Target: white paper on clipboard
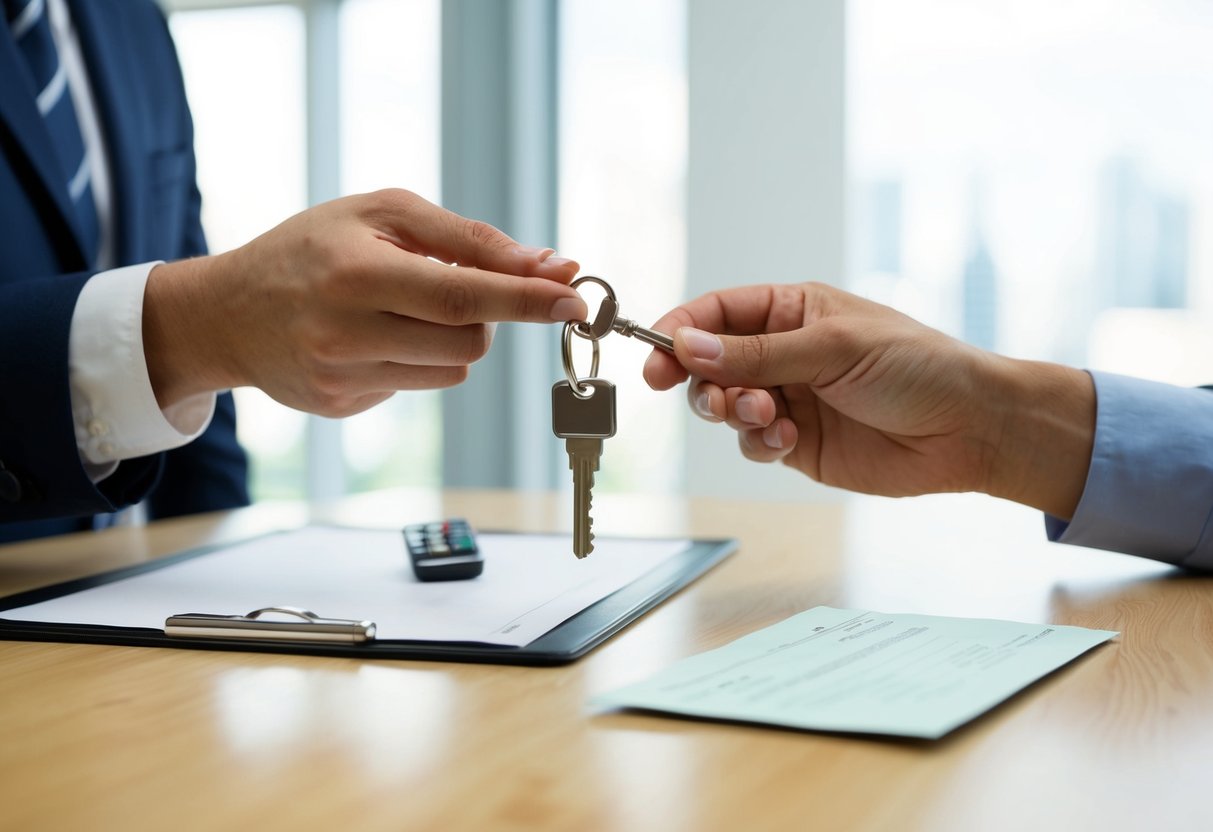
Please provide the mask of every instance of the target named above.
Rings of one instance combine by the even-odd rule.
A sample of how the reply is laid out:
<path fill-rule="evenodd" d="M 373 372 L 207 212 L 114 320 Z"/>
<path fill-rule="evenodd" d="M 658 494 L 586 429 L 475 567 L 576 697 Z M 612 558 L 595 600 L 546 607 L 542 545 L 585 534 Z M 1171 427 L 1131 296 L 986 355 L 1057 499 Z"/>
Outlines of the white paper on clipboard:
<path fill-rule="evenodd" d="M 162 629 L 168 616 L 189 613 L 240 615 L 267 606 L 304 607 L 328 618 L 374 620 L 379 640 L 413 640 L 523 646 L 685 550 L 690 540 L 597 539 L 593 555 L 580 561 L 571 554 L 568 539 L 562 536 L 480 533 L 477 538 L 485 559 L 484 574 L 472 580 L 421 583 L 412 576 L 400 531 L 311 527 L 256 539 L 113 582 L 5 612 L 3 618 L 22 621 Z"/>

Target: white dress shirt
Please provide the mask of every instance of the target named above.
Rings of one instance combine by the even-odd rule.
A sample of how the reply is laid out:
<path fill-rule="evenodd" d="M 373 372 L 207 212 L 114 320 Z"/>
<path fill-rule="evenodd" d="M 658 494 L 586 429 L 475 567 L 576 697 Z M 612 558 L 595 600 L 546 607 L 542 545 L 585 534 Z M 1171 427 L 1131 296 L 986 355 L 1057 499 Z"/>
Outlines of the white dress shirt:
<path fill-rule="evenodd" d="M 48 0 L 47 9 L 58 54 L 64 65 L 92 171 L 92 192 L 96 200 L 102 238 L 96 273 L 82 288 L 73 314 L 69 344 L 69 381 L 77 442 L 83 464 L 94 483 L 112 474 L 121 460 L 153 454 L 187 444 L 203 432 L 214 414 L 215 394 L 197 396 L 164 410 L 158 406 L 149 378 L 142 336 L 142 306 L 147 279 L 156 262 L 114 269 L 113 201 L 104 140 L 82 52 L 65 0 Z"/>

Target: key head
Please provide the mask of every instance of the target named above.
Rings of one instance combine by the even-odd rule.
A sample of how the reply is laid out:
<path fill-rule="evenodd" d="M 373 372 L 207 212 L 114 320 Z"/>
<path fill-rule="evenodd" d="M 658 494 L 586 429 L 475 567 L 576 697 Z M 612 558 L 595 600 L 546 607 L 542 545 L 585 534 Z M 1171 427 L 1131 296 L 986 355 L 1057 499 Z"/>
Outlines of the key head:
<path fill-rule="evenodd" d="M 589 337 L 595 340 L 601 339 L 611 332 L 618 316 L 618 304 L 615 298 L 608 296 L 603 298 L 602 302 L 593 322 L 588 327 Z"/>
<path fill-rule="evenodd" d="M 614 436 L 616 428 L 615 386 L 606 380 L 595 378 L 582 379 L 582 385 L 590 387 L 594 394 L 584 399 L 577 396 L 567 379 L 557 382 L 552 389 L 553 433 L 560 438 L 606 438 Z"/>

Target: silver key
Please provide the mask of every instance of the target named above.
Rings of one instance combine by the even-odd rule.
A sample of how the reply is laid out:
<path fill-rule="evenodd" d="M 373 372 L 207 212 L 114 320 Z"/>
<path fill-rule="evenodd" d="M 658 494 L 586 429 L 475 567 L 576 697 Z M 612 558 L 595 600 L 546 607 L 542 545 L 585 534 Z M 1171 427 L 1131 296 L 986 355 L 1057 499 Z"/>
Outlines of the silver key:
<path fill-rule="evenodd" d="M 594 340 L 600 339 L 612 331 L 628 337 L 632 337 L 673 354 L 674 349 L 672 336 L 641 326 L 635 321 L 620 316 L 617 299 L 608 295 L 603 300 L 594 321 L 588 324 L 578 325 L 578 329 L 581 334 Z"/>
<path fill-rule="evenodd" d="M 614 436 L 616 428 L 615 386 L 608 381 L 597 378 L 581 379 L 582 388 L 592 388 L 592 394 L 584 398 L 578 396 L 568 381 L 557 382 L 552 389 L 553 432 L 558 437 L 565 439 L 570 468 L 573 472 L 574 505 L 573 510 L 573 552 L 580 559 L 593 552 L 591 505 L 594 473 L 598 470 L 604 439 Z"/>

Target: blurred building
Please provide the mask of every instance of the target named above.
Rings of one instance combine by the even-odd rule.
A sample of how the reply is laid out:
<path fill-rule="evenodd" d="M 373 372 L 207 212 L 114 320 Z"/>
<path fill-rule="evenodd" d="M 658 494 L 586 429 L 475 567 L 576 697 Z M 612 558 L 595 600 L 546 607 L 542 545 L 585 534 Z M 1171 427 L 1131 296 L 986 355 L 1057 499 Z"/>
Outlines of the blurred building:
<path fill-rule="evenodd" d="M 969 213 L 969 241 L 962 272 L 962 333 L 965 341 L 980 348 L 992 350 L 997 348 L 998 286 L 997 270 L 987 240 L 982 213 L 982 189 L 979 181 L 973 184 L 972 209 Z"/>
<path fill-rule="evenodd" d="M 900 180 L 878 180 L 866 184 L 861 190 L 858 230 L 857 263 L 862 273 L 899 274 L 902 266 L 902 210 L 903 188 Z"/>
<path fill-rule="evenodd" d="M 963 339 L 969 343 L 982 348 L 993 350 L 997 345 L 997 323 L 998 301 L 997 270 L 981 227 L 975 224 L 972 240 L 962 273 L 963 291 Z"/>
<path fill-rule="evenodd" d="M 1094 282 L 1098 307 L 1181 308 L 1187 305 L 1188 286 L 1190 210 L 1186 199 L 1161 192 L 1146 179 L 1137 160 L 1131 157 L 1116 157 L 1103 164 L 1098 177 L 1096 253 Z"/>

